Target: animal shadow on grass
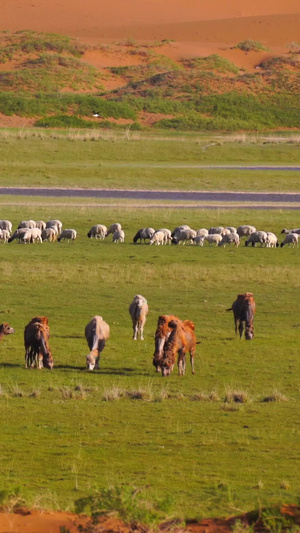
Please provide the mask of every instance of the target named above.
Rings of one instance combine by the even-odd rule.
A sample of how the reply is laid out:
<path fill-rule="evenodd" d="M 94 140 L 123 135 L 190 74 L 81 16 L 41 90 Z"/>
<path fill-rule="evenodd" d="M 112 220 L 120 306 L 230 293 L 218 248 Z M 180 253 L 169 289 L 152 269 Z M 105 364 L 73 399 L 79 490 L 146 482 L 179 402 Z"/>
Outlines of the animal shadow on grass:
<path fill-rule="evenodd" d="M 4 362 L 6 363 L 0 363 L 0 368 L 18 368 L 23 367 L 25 366 L 20 364 L 14 363 L 8 363 Z"/>

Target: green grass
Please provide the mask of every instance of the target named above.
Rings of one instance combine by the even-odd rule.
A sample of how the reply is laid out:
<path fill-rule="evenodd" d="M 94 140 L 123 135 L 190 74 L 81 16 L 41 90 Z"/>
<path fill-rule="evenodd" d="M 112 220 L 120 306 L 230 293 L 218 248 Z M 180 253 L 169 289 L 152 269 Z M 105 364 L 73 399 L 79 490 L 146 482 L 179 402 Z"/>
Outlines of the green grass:
<path fill-rule="evenodd" d="M 146 135 L 128 130 L 122 133 L 67 130 L 63 132 L 52 130 L 13 130 L 0 130 L 0 169 L 2 186 L 92 187 L 195 190 L 231 190 L 300 191 L 299 172 L 282 170 L 270 171 L 231 169 L 201 168 L 206 165 L 299 165 L 299 136 L 282 138 L 282 143 L 273 136 L 265 137 L 190 135 L 171 134 L 167 137 L 161 132 Z"/>
<path fill-rule="evenodd" d="M 72 244 L 0 245 L 3 277 L 0 316 L 15 327 L 15 334 L 3 340 L 0 347 L 1 488 L 20 492 L 29 503 L 40 498 L 44 506 L 72 507 L 75 500 L 108 490 L 146 489 L 150 501 L 161 500 L 171 492 L 176 504 L 173 512 L 180 517 L 213 516 L 251 509 L 284 501 L 296 502 L 299 495 L 298 467 L 299 411 L 300 394 L 298 373 L 300 300 L 296 296 L 299 289 L 299 249 L 238 249 L 183 246 L 157 247 L 131 244 L 137 229 L 144 226 L 171 227 L 185 222 L 194 228 L 250 222 L 279 234 L 283 226 L 297 226 L 297 215 L 291 212 L 178 210 L 172 209 L 141 211 L 128 208 L 103 208 L 54 206 L 2 206 L 1 217 L 10 219 L 15 227 L 21 219 L 60 218 L 65 226 L 78 229 L 78 240 Z M 191 373 L 188 361 L 186 377 L 179 378 L 175 371 L 167 380 L 155 374 L 152 359 L 154 348 L 153 337 L 158 316 L 163 313 L 172 313 L 195 321 L 198 340 L 195 377 Z M 23 326 L 36 314 L 47 314 L 50 325 L 50 342 L 55 364 L 53 371 L 24 370 Z M 111 327 L 111 336 L 102 355 L 99 372 L 88 373 L 85 369 L 86 344 L 83 328 L 94 314 L 101 314 Z M 235 340 L 232 314 L 227 312 L 238 292 L 253 291 L 257 304 L 254 341 Z M 128 306 L 135 293 L 142 293 L 148 300 L 150 310 L 146 324 L 144 342 L 133 342 Z M 85 235 L 94 223 L 108 223 L 121 221 L 126 236 L 124 245 L 89 240 Z M 246 398 L 245 402 L 224 402 L 230 392 Z"/>

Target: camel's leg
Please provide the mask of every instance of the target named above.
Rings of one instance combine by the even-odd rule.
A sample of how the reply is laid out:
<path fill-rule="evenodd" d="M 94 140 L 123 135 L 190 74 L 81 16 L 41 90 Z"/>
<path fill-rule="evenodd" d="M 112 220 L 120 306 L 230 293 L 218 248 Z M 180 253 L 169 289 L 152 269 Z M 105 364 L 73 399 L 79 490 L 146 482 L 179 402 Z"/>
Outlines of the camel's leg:
<path fill-rule="evenodd" d="M 190 350 L 190 361 L 192 370 L 192 374 L 195 374 L 194 365 L 194 350 L 192 350 L 194 349 Z"/>

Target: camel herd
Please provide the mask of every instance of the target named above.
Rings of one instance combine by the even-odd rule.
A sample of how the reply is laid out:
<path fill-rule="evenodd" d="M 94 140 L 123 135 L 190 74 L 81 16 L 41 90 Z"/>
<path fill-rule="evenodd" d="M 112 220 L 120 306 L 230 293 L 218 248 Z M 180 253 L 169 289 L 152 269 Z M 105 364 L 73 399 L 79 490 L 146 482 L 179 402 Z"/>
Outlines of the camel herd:
<path fill-rule="evenodd" d="M 195 374 L 194 363 L 195 351 L 197 343 L 195 331 L 195 324 L 189 320 L 182 320 L 173 315 L 160 315 L 155 333 L 155 349 L 153 359 L 153 364 L 158 372 L 163 376 L 170 376 L 177 361 L 178 375 L 184 375 L 186 367 L 186 354 L 189 353 L 192 373 Z M 54 363 L 49 344 L 50 332 L 48 318 L 44 316 L 35 316 L 26 326 L 24 332 L 25 360 L 25 368 L 53 369 Z M 110 335 L 110 327 L 101 316 L 95 315 L 85 327 L 85 337 L 90 351 L 86 358 L 86 365 L 89 370 L 99 369 L 100 356 Z M 238 331 L 241 339 L 245 328 L 245 340 L 251 340 L 254 335 L 255 300 L 252 293 L 239 294 L 228 311 L 232 310 L 234 315 L 235 329 L 236 336 Z M 133 326 L 133 340 L 144 339 L 143 332 L 148 312 L 148 304 L 146 298 L 139 294 L 134 296 L 129 308 Z M 0 327 L 0 341 L 6 335 L 14 334 L 14 329 L 7 323 L 2 323 Z"/>

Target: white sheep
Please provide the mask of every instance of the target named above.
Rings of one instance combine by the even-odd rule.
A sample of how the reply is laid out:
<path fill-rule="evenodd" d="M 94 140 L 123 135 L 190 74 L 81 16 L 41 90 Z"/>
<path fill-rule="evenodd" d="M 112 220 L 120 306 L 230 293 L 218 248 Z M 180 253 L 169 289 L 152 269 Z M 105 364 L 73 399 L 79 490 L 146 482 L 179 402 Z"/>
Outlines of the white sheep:
<path fill-rule="evenodd" d="M 25 220 L 20 222 L 17 229 L 26 228 L 35 228 L 36 226 L 36 222 L 33 220 Z"/>
<path fill-rule="evenodd" d="M 77 236 L 77 233 L 75 229 L 64 229 L 61 233 L 57 240 L 58 240 L 59 243 L 62 239 L 67 240 L 68 243 L 71 239 L 74 242 Z"/>
<path fill-rule="evenodd" d="M 209 228 L 208 233 L 209 234 L 218 234 L 222 235 L 224 230 L 224 227 L 218 226 L 220 227 L 213 227 Z"/>
<path fill-rule="evenodd" d="M 204 240 L 208 242 L 210 244 L 208 245 L 214 244 L 217 246 L 222 239 L 222 235 L 218 233 L 214 234 L 209 234 L 205 236 L 204 235 Z"/>
<path fill-rule="evenodd" d="M 199 236 L 203 236 L 208 235 L 208 230 L 205 228 L 201 228 L 197 230 L 196 231 L 196 235 Z"/>
<path fill-rule="evenodd" d="M 25 243 L 30 242 L 31 238 L 31 234 L 29 230 L 29 228 L 18 228 L 8 240 L 8 243 L 10 243 L 14 240 L 18 240 L 20 244 L 21 243 Z"/>
<path fill-rule="evenodd" d="M 46 223 L 44 221 L 40 220 L 41 221 L 36 221 L 36 227 L 40 229 L 42 232 L 46 227 Z"/>
<path fill-rule="evenodd" d="M 62 230 L 62 223 L 61 221 L 56 219 L 51 219 L 53 220 L 49 220 L 46 224 L 46 228 L 51 227 L 56 227 L 57 229 L 57 234 L 60 234 Z"/>
<path fill-rule="evenodd" d="M 117 231 L 120 231 L 122 228 L 120 223 L 113 223 L 108 230 L 106 234 L 106 238 L 109 234 L 113 234 Z"/>
<path fill-rule="evenodd" d="M 187 225 L 179 225 L 181 226 L 177 226 L 171 233 L 171 235 L 172 239 L 176 238 L 179 233 L 183 230 L 186 230 L 191 228 Z"/>
<path fill-rule="evenodd" d="M 292 245 L 292 247 L 298 247 L 299 234 L 295 233 L 288 233 L 283 241 L 280 246 L 283 247 L 285 244 Z"/>
<path fill-rule="evenodd" d="M 280 246 L 279 245 L 277 236 L 273 233 L 271 232 L 267 232 L 266 248 L 267 247 L 271 248 L 276 247 Z"/>
<path fill-rule="evenodd" d="M 5 230 L 7 230 L 11 235 L 12 229 L 12 223 L 8 220 L 0 220 L 0 229 Z"/>
<path fill-rule="evenodd" d="M 235 227 L 229 226 L 230 227 L 226 227 L 225 229 L 230 231 L 232 233 L 237 233 L 237 229 Z"/>
<path fill-rule="evenodd" d="M 165 239 L 165 234 L 161 231 L 156 231 L 153 236 L 150 240 L 149 244 L 152 245 L 152 244 L 159 245 L 164 245 Z"/>
<path fill-rule="evenodd" d="M 144 326 L 146 321 L 146 317 L 148 313 L 148 306 L 146 298 L 139 294 L 135 295 L 133 300 L 129 307 L 129 312 L 132 320 L 133 328 L 133 340 L 138 340 L 138 336 L 140 336 L 140 340 L 144 340 L 143 334 Z"/>
<path fill-rule="evenodd" d="M 53 242 L 56 240 L 57 236 L 57 227 L 48 227 L 50 228 L 46 228 L 42 231 L 41 238 L 42 236 L 42 241 L 46 241 Z"/>
<path fill-rule="evenodd" d="M 196 236 L 193 240 L 194 244 L 196 245 L 203 246 L 204 244 L 204 242 L 206 235 L 196 235 Z"/>
<path fill-rule="evenodd" d="M 106 237 L 107 231 L 107 227 L 104 225 L 100 224 L 96 224 L 91 228 L 87 235 L 90 238 L 96 238 L 103 239 Z"/>
<path fill-rule="evenodd" d="M 261 246 L 262 247 L 265 243 L 266 245 L 267 237 L 267 233 L 264 231 L 254 231 L 256 232 L 252 232 L 246 241 L 245 244 L 246 248 L 250 243 L 254 248 L 258 242 Z"/>
<path fill-rule="evenodd" d="M 42 242 L 41 231 L 39 228 L 29 228 L 30 234 L 31 235 L 30 242 Z"/>
<path fill-rule="evenodd" d="M 165 245 L 169 244 L 169 246 L 172 242 L 172 238 L 171 231 L 169 229 L 165 228 L 161 228 L 155 231 L 159 232 L 157 231 L 163 232 L 165 237 L 164 239 L 164 243 Z"/>
<path fill-rule="evenodd" d="M 10 232 L 9 231 L 4 229 L 0 229 L 0 240 L 3 240 L 5 244 L 6 243 L 7 243 L 10 236 Z"/>
<path fill-rule="evenodd" d="M 241 225 L 236 230 L 240 238 L 246 236 L 244 237 L 249 237 L 252 233 L 256 231 L 256 229 L 254 226 L 248 225 Z"/>
<path fill-rule="evenodd" d="M 227 243 L 228 245 L 233 244 L 237 247 L 238 247 L 240 243 L 240 239 L 237 233 L 233 233 L 229 232 L 231 233 L 225 234 L 222 236 L 222 240 L 218 243 L 218 246 L 222 246 L 225 247 Z"/>
<path fill-rule="evenodd" d="M 123 230 L 121 229 L 114 231 L 112 241 L 115 243 L 119 242 L 123 243 L 125 239 L 125 234 Z"/>

